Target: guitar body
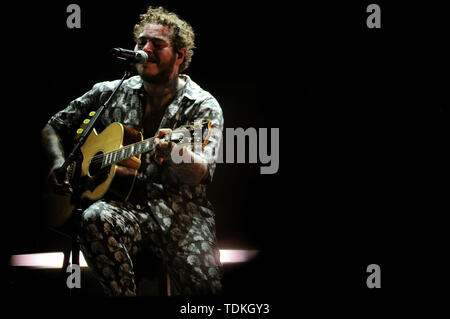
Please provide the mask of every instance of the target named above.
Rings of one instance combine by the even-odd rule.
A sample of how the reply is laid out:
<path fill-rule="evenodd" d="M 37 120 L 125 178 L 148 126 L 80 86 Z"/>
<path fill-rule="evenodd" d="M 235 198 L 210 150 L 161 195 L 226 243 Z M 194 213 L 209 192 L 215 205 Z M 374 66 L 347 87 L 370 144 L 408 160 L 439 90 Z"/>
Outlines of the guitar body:
<path fill-rule="evenodd" d="M 103 154 L 118 150 L 127 145 L 142 141 L 143 138 L 140 132 L 125 126 L 119 123 L 113 123 L 99 134 L 94 128 L 81 148 L 82 157 L 82 161 L 76 177 L 81 200 L 89 200 L 94 201 L 103 197 L 108 193 L 111 197 L 126 201 L 130 195 L 133 187 L 136 175 L 140 165 L 140 154 L 129 158 L 118 163 L 102 167 Z M 70 217 L 74 206 L 73 202 L 74 198 L 71 194 L 65 195 L 59 195 L 50 190 L 47 185 L 45 192 L 44 199 L 44 206 L 47 224 L 52 227 L 62 226 Z"/>

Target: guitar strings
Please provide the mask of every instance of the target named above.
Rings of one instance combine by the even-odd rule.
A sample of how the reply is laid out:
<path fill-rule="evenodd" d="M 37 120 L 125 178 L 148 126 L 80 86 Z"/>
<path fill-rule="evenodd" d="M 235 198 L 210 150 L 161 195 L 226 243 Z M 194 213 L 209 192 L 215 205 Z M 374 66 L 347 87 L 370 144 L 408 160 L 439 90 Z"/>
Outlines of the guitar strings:
<path fill-rule="evenodd" d="M 103 160 L 107 155 L 119 152 L 123 152 L 125 149 L 125 152 L 132 147 L 137 145 L 146 143 L 148 144 L 153 143 L 153 140 L 157 137 L 155 136 L 135 143 L 129 144 L 120 148 L 119 149 L 97 155 L 94 155 L 91 160 L 91 164 L 103 163 Z M 177 133 L 183 131 L 183 129 L 187 129 L 191 131 L 193 126 L 189 125 L 184 125 L 179 128 L 172 131 L 172 133 Z M 153 145 L 151 145 L 148 149 L 140 153 L 142 153 L 152 151 L 153 147 Z M 201 127 L 203 127 L 203 121 Z M 197 144 L 195 143 L 190 143 L 193 144 Z M 119 161 L 115 162 L 116 163 L 121 161 Z M 201 144 L 203 143 L 198 143 Z"/>
<path fill-rule="evenodd" d="M 98 155 L 94 155 L 92 158 L 91 163 L 96 163 L 103 162 L 104 157 L 108 155 L 108 154 L 112 154 L 118 152 L 120 152 L 124 150 L 130 149 L 131 147 L 139 144 L 152 143 L 153 141 L 156 137 L 152 137 L 135 143 L 129 144 L 120 148 L 119 149 L 104 153 Z M 150 151 L 153 149 L 152 145 L 149 149 L 143 152 L 142 153 Z"/>

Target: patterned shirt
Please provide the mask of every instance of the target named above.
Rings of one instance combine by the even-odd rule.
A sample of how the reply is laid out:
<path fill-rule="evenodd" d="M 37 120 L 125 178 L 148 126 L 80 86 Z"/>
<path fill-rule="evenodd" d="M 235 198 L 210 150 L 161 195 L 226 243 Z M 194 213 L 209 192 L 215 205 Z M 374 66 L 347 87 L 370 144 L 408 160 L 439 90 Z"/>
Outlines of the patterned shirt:
<path fill-rule="evenodd" d="M 215 167 L 214 158 L 218 153 L 223 125 L 223 117 L 221 107 L 215 98 L 208 92 L 204 90 L 185 74 L 179 76 L 187 82 L 178 92 L 167 108 L 158 128 L 169 128 L 174 129 L 183 125 L 191 124 L 195 121 L 205 121 L 210 120 L 214 129 L 207 145 L 201 155 L 208 161 L 208 176 L 198 185 L 186 185 L 174 175 L 170 173 L 171 161 L 164 161 L 162 165 L 157 164 L 152 156 L 148 153 L 142 154 L 140 167 L 129 203 L 139 210 L 147 211 L 149 207 L 164 232 L 170 229 L 174 222 L 174 212 L 179 222 L 184 214 L 190 215 L 191 224 L 194 216 L 206 218 L 208 229 L 204 229 L 206 238 L 214 238 L 214 216 L 211 205 L 206 198 L 206 186 L 212 179 Z M 96 130 L 100 132 L 113 122 L 119 122 L 143 133 L 145 102 L 145 95 L 143 87 L 143 82 L 140 76 L 133 76 L 125 81 L 110 102 L 108 107 L 96 123 Z M 106 101 L 120 80 L 97 83 L 88 92 L 73 101 L 64 109 L 54 115 L 48 122 L 57 132 L 61 136 L 66 146 L 68 141 L 72 141 L 76 131 L 90 112 L 95 110 Z M 189 233 L 189 226 L 183 230 Z M 190 238 L 182 236 L 186 241 Z"/>

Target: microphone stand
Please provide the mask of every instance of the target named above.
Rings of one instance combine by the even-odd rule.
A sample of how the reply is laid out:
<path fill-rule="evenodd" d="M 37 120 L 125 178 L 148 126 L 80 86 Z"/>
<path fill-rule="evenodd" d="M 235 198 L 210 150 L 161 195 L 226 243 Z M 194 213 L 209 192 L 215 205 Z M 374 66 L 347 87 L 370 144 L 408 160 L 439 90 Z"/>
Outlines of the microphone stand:
<path fill-rule="evenodd" d="M 80 163 L 82 159 L 81 148 L 94 127 L 94 125 L 109 105 L 110 102 L 124 81 L 130 74 L 130 70 L 125 70 L 123 76 L 112 92 L 108 99 L 98 108 L 86 127 L 81 133 L 75 145 L 63 164 L 57 171 L 56 174 L 59 181 L 61 181 L 65 178 L 68 167 L 75 163 Z M 79 258 L 80 250 L 80 246 L 78 240 L 78 236 L 80 229 L 82 211 L 81 196 L 81 190 L 76 185 L 73 187 L 72 202 L 74 208 L 72 212 L 71 221 L 70 234 L 72 245 L 71 249 L 72 253 L 72 261 L 70 264 L 69 254 L 65 255 L 63 267 L 63 272 L 65 272 L 69 264 L 80 266 Z M 70 289 L 70 295 L 76 294 L 72 287 Z M 79 165 L 76 165 L 77 169 Z"/>

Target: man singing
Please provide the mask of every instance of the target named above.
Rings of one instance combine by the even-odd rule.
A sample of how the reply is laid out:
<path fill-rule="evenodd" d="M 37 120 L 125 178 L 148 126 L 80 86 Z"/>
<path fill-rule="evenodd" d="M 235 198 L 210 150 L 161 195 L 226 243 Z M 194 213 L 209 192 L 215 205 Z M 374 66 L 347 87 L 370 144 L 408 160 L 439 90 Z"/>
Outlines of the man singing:
<path fill-rule="evenodd" d="M 154 152 L 143 153 L 131 196 L 127 201 L 112 200 L 106 196 L 85 208 L 81 217 L 80 245 L 88 265 L 95 273 L 107 294 L 113 296 L 136 296 L 135 269 L 138 255 L 150 253 L 161 259 L 170 277 L 172 294 L 188 295 L 216 294 L 221 292 L 221 266 L 217 244 L 213 207 L 206 197 L 206 187 L 212 180 L 215 167 L 214 154 L 218 153 L 223 122 L 222 110 L 215 98 L 201 88 L 185 74 L 180 73 L 187 69 L 192 59 L 195 35 L 191 26 L 176 15 L 163 8 L 149 7 L 146 13 L 141 15 L 139 23 L 133 28 L 136 44 L 135 50 L 144 50 L 148 55 L 148 62 L 135 65 L 138 75 L 126 79 L 96 124 L 96 130 L 100 132 L 113 122 L 119 122 L 142 133 L 145 138 L 156 136 Z M 77 128 L 90 111 L 95 110 L 107 100 L 118 81 L 98 83 L 88 92 L 73 101 L 64 109 L 54 115 L 42 131 L 44 149 L 50 161 L 50 173 L 48 179 L 57 190 L 67 191 L 67 185 L 57 179 L 55 171 L 65 162 L 64 149 L 69 149 Z M 171 155 L 174 145 L 163 138 L 166 131 L 197 121 L 211 121 L 214 132 L 204 150 L 199 153 L 196 148 L 182 148 L 183 158 L 189 158 L 181 163 L 172 160 Z M 117 166 L 118 173 L 122 170 L 126 171 L 126 167 Z"/>

